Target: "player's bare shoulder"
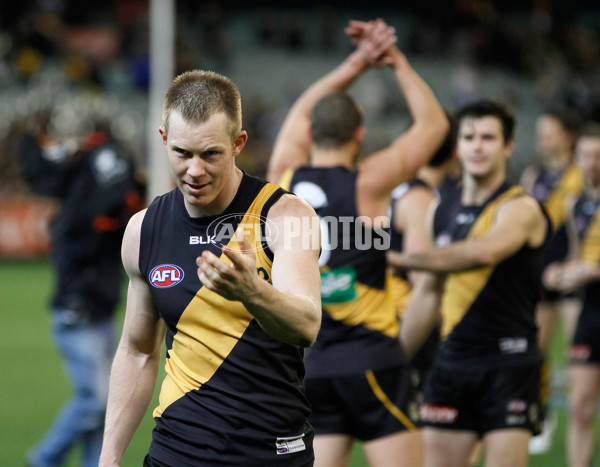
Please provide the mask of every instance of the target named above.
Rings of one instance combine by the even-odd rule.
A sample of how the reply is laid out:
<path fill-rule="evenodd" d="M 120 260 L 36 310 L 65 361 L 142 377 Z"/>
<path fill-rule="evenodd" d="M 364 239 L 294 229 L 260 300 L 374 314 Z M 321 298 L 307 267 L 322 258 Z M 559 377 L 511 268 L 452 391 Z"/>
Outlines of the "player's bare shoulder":
<path fill-rule="evenodd" d="M 530 247 L 535 248 L 539 247 L 546 240 L 547 231 L 549 227 L 547 219 L 539 202 L 531 195 L 527 193 L 523 193 L 523 195 L 515 197 L 506 201 L 500 208 L 499 217 L 501 216 L 504 222 L 511 223 L 516 226 L 520 226 L 527 232 L 528 236 L 527 242 Z"/>
<path fill-rule="evenodd" d="M 276 201 L 270 209 L 267 216 L 270 220 L 275 221 L 282 216 L 309 216 L 311 217 L 316 216 L 314 209 L 304 200 L 292 194 L 284 194 L 280 199 Z"/>
<path fill-rule="evenodd" d="M 130 277 L 134 274 L 139 275 L 139 268 L 138 264 L 140 247 L 141 229 L 142 225 L 147 209 L 143 209 L 132 216 L 127 224 L 123 238 L 121 252 L 122 259 L 125 270 Z"/>
<path fill-rule="evenodd" d="M 319 221 L 315 211 L 307 202 L 292 194 L 284 194 L 269 210 L 267 216 L 268 221 L 274 225 L 277 229 L 279 234 L 274 242 L 269 244 L 272 250 L 276 250 L 278 246 L 283 245 L 287 248 L 293 245 L 301 245 L 303 249 L 314 250 L 318 250 L 320 243 L 320 230 Z"/>

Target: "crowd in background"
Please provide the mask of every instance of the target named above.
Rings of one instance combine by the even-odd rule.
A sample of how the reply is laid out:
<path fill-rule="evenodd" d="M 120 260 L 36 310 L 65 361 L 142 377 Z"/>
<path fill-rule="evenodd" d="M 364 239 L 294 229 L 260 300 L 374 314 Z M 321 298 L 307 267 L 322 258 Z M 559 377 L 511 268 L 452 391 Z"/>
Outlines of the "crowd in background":
<path fill-rule="evenodd" d="M 261 2 L 242 9 L 226 2 L 197 2 L 178 0 L 176 4 L 176 74 L 191 68 L 207 68 L 234 76 L 243 92 L 247 88 L 244 123 L 250 134 L 248 156 L 240 164 L 259 174 L 263 172 L 281 116 L 305 83 L 300 75 L 298 84 L 278 80 L 280 63 L 273 63 L 269 71 L 275 83 L 287 93 L 287 99 L 274 99 L 261 88 L 253 89 L 254 76 L 236 76 L 236 59 L 252 60 L 255 54 L 275 54 L 292 62 L 307 53 L 326 56 L 347 51 L 350 46 L 339 32 L 348 17 L 384 16 L 398 29 L 399 45 L 413 57 L 426 63 L 455 63 L 457 71 L 452 74 L 453 94 L 445 100 L 449 106 L 457 106 L 479 96 L 483 70 L 504 73 L 532 86 L 537 101 L 542 105 L 559 103 L 572 107 L 584 120 L 600 116 L 600 15 L 594 2 L 566 2 L 539 0 L 528 2 L 480 0 L 457 0 L 436 5 L 433 14 L 427 2 L 405 2 L 394 8 L 379 6 L 377 2 L 370 2 L 370 10 L 354 7 L 352 3 L 319 5 L 315 2 L 304 2 L 302 7 L 281 7 L 275 2 Z M 37 112 L 50 109 L 53 116 L 50 133 L 58 138 L 84 134 L 98 117 L 112 120 L 113 133 L 128 146 L 144 167 L 147 138 L 145 120 L 149 79 L 149 41 L 148 2 L 143 0 L 93 1 L 84 3 L 67 0 L 31 0 L 3 4 L 0 8 L 0 118 L 0 196 L 17 196 L 27 191 L 19 177 L 14 154 L 14 138 Z M 370 89 L 373 99 L 372 110 L 384 116 L 397 111 L 397 105 L 386 106 L 386 89 Z M 518 110 L 523 104 L 508 85 L 503 97 Z M 444 102 L 444 90 L 437 90 Z"/>

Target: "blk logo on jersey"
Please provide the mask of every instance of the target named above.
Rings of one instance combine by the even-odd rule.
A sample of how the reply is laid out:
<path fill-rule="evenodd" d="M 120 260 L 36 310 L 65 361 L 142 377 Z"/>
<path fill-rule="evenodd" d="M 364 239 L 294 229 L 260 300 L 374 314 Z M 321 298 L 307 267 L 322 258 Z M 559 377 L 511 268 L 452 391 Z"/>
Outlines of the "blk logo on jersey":
<path fill-rule="evenodd" d="M 170 264 L 164 264 L 154 267 L 149 274 L 149 281 L 153 287 L 160 288 L 168 288 L 176 285 L 184 279 L 184 270 L 178 266 Z"/>

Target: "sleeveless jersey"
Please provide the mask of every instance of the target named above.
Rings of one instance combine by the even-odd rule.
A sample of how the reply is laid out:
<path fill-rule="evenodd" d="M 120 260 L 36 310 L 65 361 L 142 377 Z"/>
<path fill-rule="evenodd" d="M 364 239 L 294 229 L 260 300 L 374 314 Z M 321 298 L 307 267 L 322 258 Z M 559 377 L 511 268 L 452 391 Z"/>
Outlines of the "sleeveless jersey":
<path fill-rule="evenodd" d="M 547 265 L 553 262 L 564 260 L 568 253 L 568 240 L 565 223 L 568 214 L 566 208 L 566 200 L 568 196 L 577 195 L 583 191 L 583 174 L 576 163 L 572 163 L 560 171 L 556 171 L 541 168 L 533 185 L 531 194 L 544 206 L 552 222 L 554 234 L 546 248 L 544 264 Z"/>
<path fill-rule="evenodd" d="M 321 329 L 315 343 L 306 353 L 307 378 L 362 374 L 366 369 L 377 370 L 402 364 L 404 360 L 398 338 L 398 323 L 392 289 L 387 286 L 391 276 L 387 271 L 385 251 L 389 246 L 389 232 L 365 227 L 358 218 L 356 203 L 356 184 L 357 172 L 341 167 L 305 167 L 283 174 L 282 185 L 288 182 L 292 192 L 309 203 L 315 210 L 321 222 L 322 250 L 320 259 L 321 273 L 321 290 L 323 313 Z"/>
<path fill-rule="evenodd" d="M 156 424 L 149 453 L 152 457 L 169 465 L 302 465 L 313 457 L 308 449 L 293 456 L 277 455 L 277 439 L 298 437 L 311 427 L 305 424 L 310 409 L 303 387 L 303 349 L 280 342 L 268 335 L 240 302 L 230 301 L 202 286 L 197 274 L 196 259 L 206 248 L 228 263 L 220 248 L 227 244 L 237 249 L 234 232 L 241 223 L 251 244 L 262 246 L 256 250 L 258 274 L 271 283 L 272 253 L 263 241 L 267 234 L 260 219 L 265 219 L 269 208 L 286 192 L 279 187 L 244 173 L 239 189 L 230 205 L 222 215 L 191 218 L 185 208 L 182 193 L 177 189 L 155 199 L 149 207 L 142 224 L 139 261 L 140 273 L 147 279 L 157 311 L 166 324 L 166 375 L 161 388 L 159 403 L 153 414 Z"/>
<path fill-rule="evenodd" d="M 553 228 L 556 231 L 559 227 L 563 225 L 567 217 L 565 202 L 567 197 L 574 194 L 580 194 L 583 190 L 583 175 L 580 168 L 574 162 L 559 172 L 543 168 L 539 172 L 532 189 L 532 194 L 537 200 L 543 204 L 552 222 Z"/>
<path fill-rule="evenodd" d="M 600 200 L 596 200 L 592 199 L 585 194 L 582 194 L 575 203 L 573 210 L 573 214 L 574 226 L 580 243 L 579 259 L 584 262 L 593 266 L 600 265 Z M 587 284 L 584 288 L 584 305 L 583 312 L 594 310 L 600 313 L 600 285 L 598 281 Z"/>
<path fill-rule="evenodd" d="M 543 245 L 538 248 L 531 248 L 525 245 L 516 253 L 497 264 L 449 274 L 446 279 L 442 299 L 442 313 L 443 319 L 442 334 L 444 341 L 439 354 L 441 362 L 460 364 L 467 362 L 471 365 L 492 365 L 501 366 L 540 359 L 537 343 L 537 329 L 534 317 L 535 306 L 540 297 Z M 483 237 L 493 225 L 497 210 L 503 202 L 525 194 L 522 188 L 505 183 L 482 205 L 466 206 L 461 204 L 460 198 L 447 198 L 442 200 L 434 214 L 434 233 L 438 248 L 460 240 Z"/>

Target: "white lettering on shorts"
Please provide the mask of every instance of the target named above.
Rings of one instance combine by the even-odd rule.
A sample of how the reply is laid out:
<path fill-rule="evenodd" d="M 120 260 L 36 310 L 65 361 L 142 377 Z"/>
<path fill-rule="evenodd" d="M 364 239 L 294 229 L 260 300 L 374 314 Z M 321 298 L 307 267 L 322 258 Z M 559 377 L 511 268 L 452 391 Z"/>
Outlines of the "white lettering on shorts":
<path fill-rule="evenodd" d="M 305 444 L 302 438 L 305 436 L 303 432 L 301 435 L 295 437 L 281 438 L 277 438 L 276 443 L 276 449 L 277 455 L 289 454 L 306 450 Z"/>
<path fill-rule="evenodd" d="M 420 409 L 420 416 L 422 421 L 439 423 L 446 424 L 450 424 L 454 423 L 457 419 L 458 415 L 458 409 L 453 407 L 436 405 L 430 404 L 423 404 Z"/>
<path fill-rule="evenodd" d="M 510 426 L 511 425 L 522 425 L 527 423 L 527 418 L 525 414 L 512 414 L 506 416 L 506 424 Z"/>

